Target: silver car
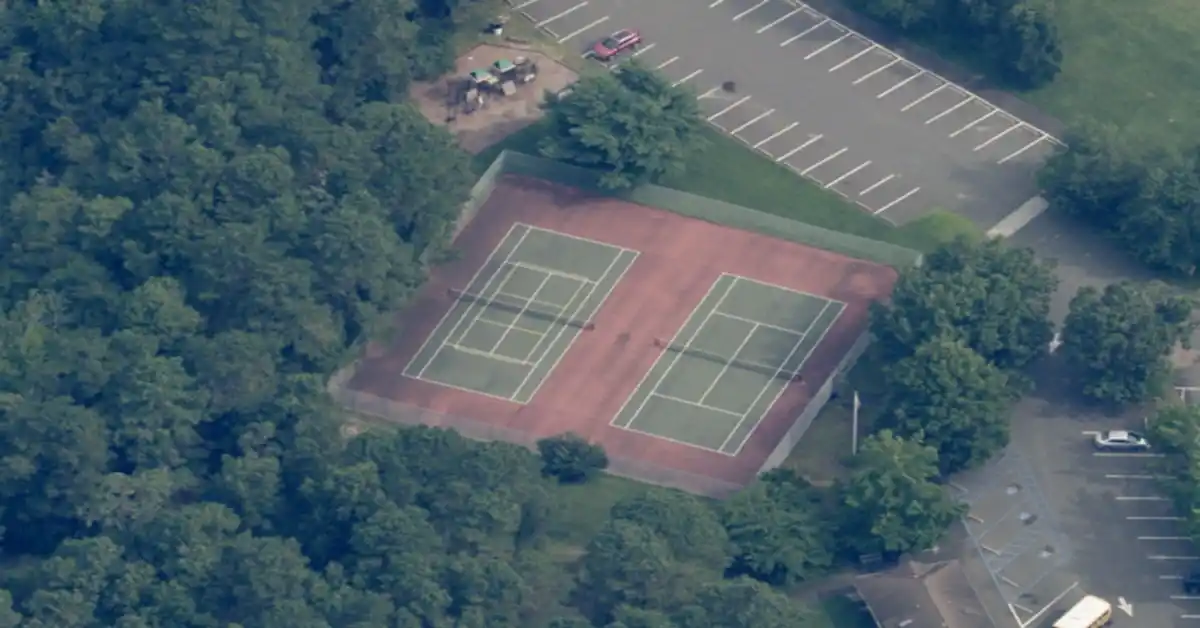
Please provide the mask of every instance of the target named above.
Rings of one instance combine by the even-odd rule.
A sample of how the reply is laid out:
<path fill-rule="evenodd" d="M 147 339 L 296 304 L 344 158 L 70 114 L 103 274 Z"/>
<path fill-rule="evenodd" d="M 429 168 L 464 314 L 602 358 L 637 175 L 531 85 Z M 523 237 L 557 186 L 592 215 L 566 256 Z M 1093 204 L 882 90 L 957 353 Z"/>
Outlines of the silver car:
<path fill-rule="evenodd" d="M 1117 452 L 1147 452 L 1151 447 L 1149 443 L 1140 433 L 1124 430 L 1111 430 L 1095 434 L 1093 442 L 1095 448 L 1100 451 Z"/>

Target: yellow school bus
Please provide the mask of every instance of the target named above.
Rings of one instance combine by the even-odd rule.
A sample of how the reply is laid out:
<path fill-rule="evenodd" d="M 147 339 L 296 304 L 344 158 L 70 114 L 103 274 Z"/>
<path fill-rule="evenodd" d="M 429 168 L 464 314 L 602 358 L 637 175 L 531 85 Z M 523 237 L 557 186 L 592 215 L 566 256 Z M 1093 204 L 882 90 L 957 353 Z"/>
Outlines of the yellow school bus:
<path fill-rule="evenodd" d="M 1112 605 L 1105 600 L 1095 596 L 1088 595 L 1081 600 L 1053 624 L 1053 628 L 1099 628 L 1110 625 L 1112 617 Z"/>

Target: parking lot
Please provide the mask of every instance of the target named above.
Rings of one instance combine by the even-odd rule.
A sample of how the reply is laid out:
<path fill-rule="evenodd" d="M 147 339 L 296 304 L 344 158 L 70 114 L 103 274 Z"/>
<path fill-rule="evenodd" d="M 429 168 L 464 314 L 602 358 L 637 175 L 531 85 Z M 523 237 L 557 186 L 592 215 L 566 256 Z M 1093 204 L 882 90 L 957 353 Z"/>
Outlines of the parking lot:
<path fill-rule="evenodd" d="M 1061 144 L 1047 133 L 1020 120 L 970 92 L 914 64 L 805 5 L 789 0 L 705 0 L 697 4 L 631 3 L 620 0 L 519 0 L 513 7 L 565 45 L 584 53 L 592 43 L 619 28 L 640 28 L 645 44 L 632 56 L 665 74 L 673 83 L 695 89 L 708 121 L 769 157 L 878 216 L 899 224 L 936 207 L 959 211 L 987 229 L 1036 193 L 1035 168 Z M 735 84 L 732 92 L 722 88 L 728 82 Z"/>

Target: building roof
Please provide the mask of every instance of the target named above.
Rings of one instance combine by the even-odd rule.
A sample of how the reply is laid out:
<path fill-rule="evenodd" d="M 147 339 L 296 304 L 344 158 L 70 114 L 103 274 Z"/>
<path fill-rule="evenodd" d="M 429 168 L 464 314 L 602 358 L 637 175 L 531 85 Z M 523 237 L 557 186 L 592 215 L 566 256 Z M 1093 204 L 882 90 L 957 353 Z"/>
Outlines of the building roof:
<path fill-rule="evenodd" d="M 867 605 L 880 628 L 994 628 L 975 595 L 966 584 L 966 577 L 957 561 L 947 561 L 924 571 L 911 562 L 890 571 L 863 577 L 856 581 L 856 587 L 860 596 Z"/>

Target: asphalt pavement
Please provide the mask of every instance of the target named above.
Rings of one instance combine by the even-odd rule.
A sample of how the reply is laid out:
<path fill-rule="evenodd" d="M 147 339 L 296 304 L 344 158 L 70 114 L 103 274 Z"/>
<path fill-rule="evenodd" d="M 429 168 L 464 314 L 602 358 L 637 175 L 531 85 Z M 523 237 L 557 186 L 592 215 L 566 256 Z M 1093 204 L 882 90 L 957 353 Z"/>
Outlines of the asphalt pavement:
<path fill-rule="evenodd" d="M 1047 133 L 795 0 L 703 0 L 699 2 L 635 2 L 631 0 L 519 0 L 512 6 L 564 45 L 584 54 L 595 41 L 620 28 L 639 28 L 645 41 L 641 49 L 617 63 L 633 58 L 664 73 L 673 83 L 695 89 L 708 120 L 769 157 L 876 215 L 901 224 L 937 207 L 961 213 L 987 230 L 1037 193 L 1035 174 L 1040 163 L 1062 144 Z M 732 92 L 722 87 L 732 81 Z"/>

